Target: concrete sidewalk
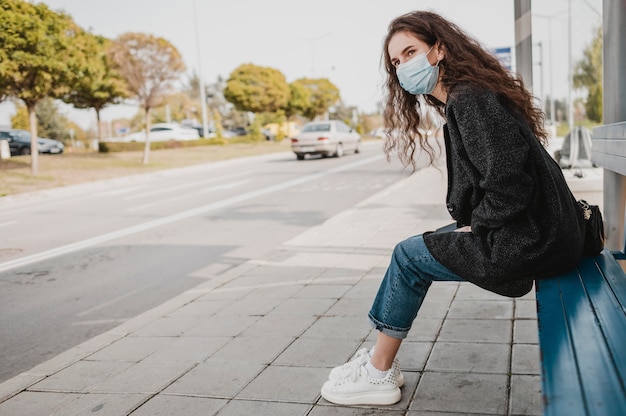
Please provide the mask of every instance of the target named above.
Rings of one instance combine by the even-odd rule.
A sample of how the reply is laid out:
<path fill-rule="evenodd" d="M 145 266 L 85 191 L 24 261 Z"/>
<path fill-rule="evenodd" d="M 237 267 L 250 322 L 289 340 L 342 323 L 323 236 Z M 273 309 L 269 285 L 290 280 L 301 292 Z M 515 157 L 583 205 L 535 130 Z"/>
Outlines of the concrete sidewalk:
<path fill-rule="evenodd" d="M 434 283 L 398 356 L 406 380 L 399 404 L 382 407 L 343 407 L 333 405 L 320 398 L 319 391 L 331 368 L 345 362 L 360 346 L 373 346 L 374 336 L 365 319 L 395 244 L 404 238 L 451 223 L 445 207 L 446 173 L 429 167 L 272 250 L 269 254 L 221 274 L 210 264 L 195 273 L 207 277 L 207 282 L 0 385 L 0 416 L 85 415 L 211 415 L 230 416 L 253 415 L 284 416 L 303 415 L 542 415 L 534 292 L 518 299 L 503 298 L 466 283 Z M 574 171 L 563 171 L 577 197 L 602 205 L 602 170 L 584 169 L 582 178 L 577 178 Z"/>

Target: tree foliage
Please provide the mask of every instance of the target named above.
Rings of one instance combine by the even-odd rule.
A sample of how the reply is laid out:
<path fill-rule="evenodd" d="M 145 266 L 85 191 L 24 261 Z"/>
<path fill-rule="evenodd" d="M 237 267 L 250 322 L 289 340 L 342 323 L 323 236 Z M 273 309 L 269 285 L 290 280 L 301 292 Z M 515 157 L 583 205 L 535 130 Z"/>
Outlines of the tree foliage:
<path fill-rule="evenodd" d="M 227 81 L 224 91 L 224 97 L 235 106 L 235 108 L 241 111 L 260 112 L 274 112 L 286 106 L 288 102 L 290 93 L 289 86 L 283 74 L 279 71 L 273 68 L 258 66 L 251 64 L 243 64 L 234 70 Z"/>
<path fill-rule="evenodd" d="M 588 118 L 593 121 L 602 122 L 602 27 L 598 27 L 591 44 L 584 49 L 582 61 L 577 62 L 574 70 L 573 79 L 574 88 L 586 88 L 588 92 L 587 98 L 585 102 L 585 108 Z"/>
<path fill-rule="evenodd" d="M 57 105 L 53 98 L 45 98 L 38 103 L 36 110 L 39 137 L 45 137 L 54 139 L 64 141 L 68 138 L 68 121 L 67 117 L 60 113 Z"/>
<path fill-rule="evenodd" d="M 64 95 L 63 100 L 77 108 L 85 109 L 93 108 L 96 113 L 98 141 L 102 139 L 100 112 L 108 105 L 119 102 L 122 98 L 127 97 L 128 93 L 125 81 L 118 72 L 107 53 L 111 42 L 106 38 L 81 31 L 75 46 L 81 50 L 85 59 L 77 62 L 77 70 L 81 76 L 76 79 L 68 92 Z"/>
<path fill-rule="evenodd" d="M 300 114 L 304 114 L 310 108 L 311 104 L 311 93 L 310 89 L 300 83 L 294 82 L 289 85 L 291 93 L 290 99 L 284 109 L 285 115 L 288 119 L 295 115 Z"/>
<path fill-rule="evenodd" d="M 77 63 L 81 58 L 80 53 L 74 46 L 80 30 L 70 17 L 62 13 L 53 12 L 45 4 L 34 4 L 20 0 L 1 0 L 0 5 L 0 96 L 13 96 L 23 101 L 28 111 L 31 136 L 31 170 L 34 176 L 38 173 L 37 128 L 35 108 L 38 102 L 47 97 L 60 98 L 69 91 L 70 86 L 80 74 L 76 71 Z"/>
<path fill-rule="evenodd" d="M 170 91 L 174 81 L 178 80 L 186 68 L 179 51 L 168 40 L 148 34 L 129 32 L 120 36 L 113 41 L 109 52 L 112 60 L 126 81 L 129 93 L 138 100 L 145 113 L 145 125 L 146 137 L 143 160 L 143 164 L 148 164 L 150 145 L 149 141 L 150 121 L 150 111 L 164 103 L 165 97 Z"/>
<path fill-rule="evenodd" d="M 340 101 L 339 89 L 331 82 L 325 78 L 314 79 L 306 78 L 302 78 L 293 82 L 293 88 L 301 88 L 308 92 L 306 94 L 309 98 L 309 104 L 303 110 L 302 114 L 309 119 L 313 119 L 326 113 L 329 109 L 331 107 Z"/>

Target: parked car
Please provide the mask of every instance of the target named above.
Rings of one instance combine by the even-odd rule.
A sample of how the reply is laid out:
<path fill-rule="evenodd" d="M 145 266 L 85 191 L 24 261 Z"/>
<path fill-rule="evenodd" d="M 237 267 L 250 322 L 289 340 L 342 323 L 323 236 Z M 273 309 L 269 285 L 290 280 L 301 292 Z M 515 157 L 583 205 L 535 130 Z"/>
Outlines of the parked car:
<path fill-rule="evenodd" d="M 227 130 L 235 135 L 238 136 L 243 136 L 251 134 L 246 128 L 242 127 L 236 127 L 234 128 Z M 260 132 L 268 142 L 276 139 L 274 134 L 269 129 L 265 128 L 260 128 Z"/>
<path fill-rule="evenodd" d="M 300 132 L 295 137 L 291 139 L 291 147 L 298 160 L 304 160 L 306 155 L 320 155 L 323 157 L 333 156 L 340 157 L 344 155 L 346 151 L 356 153 L 360 153 L 360 146 L 361 138 L 360 134 L 343 122 L 339 120 L 327 120 L 325 121 L 316 121 L 305 124 Z"/>
<path fill-rule="evenodd" d="M 176 123 L 155 123 L 150 129 L 149 139 L 151 142 L 177 140 L 196 140 L 200 138 L 200 136 L 197 130 L 193 128 L 180 125 Z M 145 131 L 141 131 L 126 136 L 125 141 L 134 142 L 146 141 L 146 136 Z"/>
<path fill-rule="evenodd" d="M 26 155 L 31 154 L 31 135 L 29 131 L 17 129 L 0 130 L 0 140 L 7 140 L 9 145 L 11 156 Z M 59 140 L 44 138 L 38 138 L 38 153 L 61 154 L 64 150 L 64 144 Z"/>
<path fill-rule="evenodd" d="M 205 137 L 204 132 L 204 127 L 201 125 L 194 125 L 190 127 L 196 130 L 201 138 L 208 138 L 212 138 L 216 137 L 215 129 L 210 126 L 207 126 L 207 136 Z"/>

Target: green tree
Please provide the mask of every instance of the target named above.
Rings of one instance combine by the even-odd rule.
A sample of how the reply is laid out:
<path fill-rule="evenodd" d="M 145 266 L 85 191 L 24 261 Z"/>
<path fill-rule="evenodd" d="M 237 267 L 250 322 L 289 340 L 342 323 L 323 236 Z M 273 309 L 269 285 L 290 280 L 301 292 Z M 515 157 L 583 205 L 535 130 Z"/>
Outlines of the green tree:
<path fill-rule="evenodd" d="M 258 112 L 274 112 L 286 106 L 288 102 L 290 93 L 289 86 L 283 74 L 279 71 L 273 68 L 257 66 L 252 64 L 243 64 L 234 70 L 227 81 L 224 91 L 224 97 L 235 106 L 235 108 L 241 111 Z"/>
<path fill-rule="evenodd" d="M 70 123 L 66 116 L 59 113 L 57 105 L 54 99 L 48 97 L 41 100 L 36 107 L 36 121 L 38 136 L 50 138 L 65 141 L 69 138 L 68 128 Z M 28 111 L 25 105 L 17 103 L 15 115 L 11 119 L 11 124 L 13 128 L 25 130 L 29 130 L 29 118 Z"/>
<path fill-rule="evenodd" d="M 28 111 L 25 105 L 18 102 L 14 104 L 16 108 L 16 112 L 11 118 L 11 125 L 14 129 L 29 130 L 29 120 Z"/>
<path fill-rule="evenodd" d="M 68 86 L 81 74 L 76 71 L 77 50 L 73 47 L 79 29 L 68 15 L 51 11 L 45 4 L 34 4 L 20 0 L 1 0 L 0 5 L 0 96 L 11 96 L 19 99 L 25 104 L 28 111 L 29 124 L 31 135 L 31 171 L 34 176 L 38 174 L 38 165 L 36 107 L 41 100 L 47 97 L 60 98 L 69 91 Z"/>
<path fill-rule="evenodd" d="M 583 57 L 580 61 L 576 63 L 573 76 L 573 83 L 575 88 L 586 88 L 588 92 L 587 98 L 584 104 L 588 119 L 597 122 L 602 122 L 602 27 L 598 27 L 591 44 L 586 47 L 583 52 Z"/>
<path fill-rule="evenodd" d="M 300 116 L 308 112 L 311 105 L 311 90 L 300 83 L 294 82 L 289 85 L 291 94 L 288 102 L 284 109 L 284 113 L 288 120 L 293 116 L 300 114 Z"/>
<path fill-rule="evenodd" d="M 329 109 L 340 101 L 340 96 L 339 89 L 326 78 L 312 79 L 306 78 L 302 78 L 292 82 L 297 86 L 308 90 L 310 104 L 305 109 L 303 115 L 311 120 L 326 113 Z"/>
<path fill-rule="evenodd" d="M 38 103 L 36 110 L 36 116 L 38 124 L 39 137 L 45 137 L 65 141 L 69 138 L 68 128 L 69 120 L 64 115 L 60 114 L 56 102 L 51 98 L 45 98 Z"/>
<path fill-rule="evenodd" d="M 81 50 L 83 59 L 77 61 L 78 70 L 81 76 L 77 78 L 63 100 L 77 108 L 86 109 L 92 108 L 96 111 L 97 127 L 97 139 L 102 140 L 102 133 L 100 113 L 108 105 L 120 102 L 121 99 L 128 96 L 126 84 L 109 57 L 107 52 L 110 47 L 111 42 L 105 38 L 82 31 L 77 38 L 75 46 Z"/>
<path fill-rule="evenodd" d="M 120 36 L 113 41 L 110 50 L 110 56 L 120 73 L 126 81 L 129 93 L 139 101 L 144 112 L 146 137 L 143 158 L 143 164 L 147 164 L 149 159 L 150 144 L 149 135 L 150 128 L 151 110 L 163 104 L 167 95 L 171 91 L 173 82 L 177 80 L 185 70 L 185 65 L 179 52 L 170 42 L 162 38 L 147 34 L 130 32 Z"/>

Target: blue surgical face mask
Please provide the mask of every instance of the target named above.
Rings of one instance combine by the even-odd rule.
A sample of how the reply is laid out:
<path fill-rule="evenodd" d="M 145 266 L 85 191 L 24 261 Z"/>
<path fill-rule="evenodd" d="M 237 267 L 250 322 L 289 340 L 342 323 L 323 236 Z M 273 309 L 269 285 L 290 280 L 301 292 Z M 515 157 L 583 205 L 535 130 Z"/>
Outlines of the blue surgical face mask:
<path fill-rule="evenodd" d="M 418 55 L 406 62 L 397 66 L 396 70 L 396 74 L 402 88 L 408 92 L 415 95 L 420 94 L 429 94 L 433 91 L 438 79 L 439 69 L 438 65 L 432 66 L 428 60 L 427 56 L 433 48 L 431 47 L 430 51 Z"/>

